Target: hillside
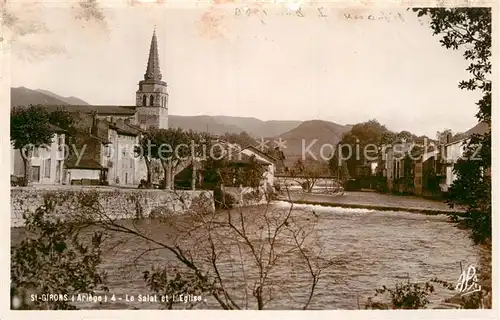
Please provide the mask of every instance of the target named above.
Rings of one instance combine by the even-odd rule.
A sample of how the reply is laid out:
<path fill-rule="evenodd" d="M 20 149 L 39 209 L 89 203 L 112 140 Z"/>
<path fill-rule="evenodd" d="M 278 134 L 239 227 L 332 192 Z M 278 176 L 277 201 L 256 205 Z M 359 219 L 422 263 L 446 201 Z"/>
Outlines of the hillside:
<path fill-rule="evenodd" d="M 168 119 L 169 127 L 174 128 L 180 128 L 186 130 L 190 129 L 195 131 L 204 132 L 209 132 L 213 134 L 221 135 L 225 133 L 239 133 L 246 130 L 241 128 L 234 125 L 221 123 L 217 121 L 214 117 L 210 116 L 203 115 L 199 116 L 187 116 L 169 115 Z"/>
<path fill-rule="evenodd" d="M 22 105 L 37 104 L 60 105 L 67 105 L 70 104 L 51 95 L 46 94 L 39 91 L 33 90 L 23 87 L 19 87 L 15 88 L 11 88 L 11 107 Z"/>
<path fill-rule="evenodd" d="M 280 138 L 286 141 L 286 146 L 283 150 L 288 164 L 301 157 L 302 143 L 303 139 L 306 147 L 315 139 L 319 139 L 311 149 L 313 153 L 319 155 L 320 146 L 327 143 L 334 145 L 341 139 L 343 133 L 348 131 L 352 126 L 345 126 L 326 121 L 314 120 L 302 122 L 298 121 L 282 121 L 278 120 L 264 121 L 251 117 L 211 116 L 206 115 L 192 116 L 169 115 L 169 126 L 173 128 L 189 129 L 202 132 L 208 132 L 219 135 L 230 134 L 238 134 L 244 131 L 256 138 L 267 137 L 271 148 L 275 139 Z M 63 97 L 50 91 L 41 89 L 33 90 L 23 87 L 11 88 L 11 106 L 34 104 L 65 105 L 90 105 L 85 101 L 75 97 Z M 329 155 L 330 149 L 324 148 L 325 155 Z M 251 138 L 246 136 L 245 140 Z"/>
<path fill-rule="evenodd" d="M 67 103 L 67 104 L 74 105 L 88 105 L 90 104 L 85 101 L 76 97 L 64 97 L 56 94 L 50 91 L 41 89 L 38 89 L 34 91 L 36 91 L 52 97 Z"/>
<path fill-rule="evenodd" d="M 351 129 L 351 126 L 340 125 L 332 122 L 317 120 L 313 120 L 309 121 L 305 121 L 295 128 L 279 136 L 283 140 L 285 141 L 286 148 L 283 149 L 284 154 L 287 159 L 287 165 L 302 157 L 302 150 L 307 148 L 312 143 L 312 147 L 308 149 L 319 159 L 321 147 L 325 145 L 323 149 L 323 156 L 328 157 L 331 155 L 332 149 L 329 145 L 335 146 L 341 139 L 343 134 Z M 307 157 L 308 153 L 305 154 Z"/>
<path fill-rule="evenodd" d="M 241 128 L 248 133 L 253 136 L 258 137 L 274 137 L 284 133 L 298 126 L 302 121 L 281 121 L 277 120 L 263 121 L 259 119 L 251 117 L 242 117 L 220 116 L 214 116 L 213 118 L 218 122 L 228 125 L 235 126 Z"/>

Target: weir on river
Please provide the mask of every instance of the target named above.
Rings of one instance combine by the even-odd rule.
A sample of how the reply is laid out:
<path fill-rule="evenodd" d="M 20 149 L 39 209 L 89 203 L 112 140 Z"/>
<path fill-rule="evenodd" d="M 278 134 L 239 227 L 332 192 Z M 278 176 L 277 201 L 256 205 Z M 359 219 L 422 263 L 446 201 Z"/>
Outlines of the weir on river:
<path fill-rule="evenodd" d="M 317 221 L 313 235 L 322 249 L 321 257 L 332 259 L 335 263 L 323 272 L 310 305 L 309 309 L 356 309 L 364 307 L 364 301 L 383 285 L 392 286 L 398 281 L 404 281 L 409 277 L 412 282 L 426 282 L 436 277 L 454 283 L 460 274 L 460 264 L 465 265 L 476 263 L 478 258 L 477 251 L 469 239 L 466 231 L 455 228 L 444 215 L 429 216 L 424 214 L 302 205 L 293 205 L 301 218 Z M 124 296 L 151 294 L 144 281 L 142 272 L 153 266 L 164 266 L 168 263 L 175 262 L 176 258 L 168 250 L 157 250 L 143 256 L 134 263 L 136 256 L 151 245 L 140 239 L 123 234 L 114 234 L 104 253 L 102 268 L 108 272 L 109 294 Z M 273 294 L 273 300 L 267 305 L 266 309 L 300 309 L 308 296 L 309 280 L 306 273 L 299 270 L 303 267 L 297 255 L 284 256 L 270 276 L 279 287 Z M 158 241 L 172 242 L 176 237 L 175 224 L 183 222 L 184 216 L 176 216 L 167 224 L 148 219 L 135 222 L 135 226 Z M 148 303 L 116 301 L 114 303 L 98 304 L 83 304 L 78 307 L 84 308 L 115 309 L 160 309 L 159 303 Z M 220 262 L 221 273 L 226 276 L 236 297 L 243 299 L 243 284 L 240 275 L 232 270 L 234 266 L 229 259 Z M 221 308 L 213 296 L 207 296 L 193 308 Z M 443 288 L 430 297 L 432 304 L 436 305 L 453 294 Z M 192 250 L 202 246 L 195 231 L 184 245 Z M 289 203 L 276 201 L 269 209 L 280 213 L 289 210 Z M 17 244 L 23 237 L 23 228 L 12 229 L 12 241 Z M 245 264 L 248 274 L 256 271 L 250 255 Z M 260 207 L 243 208 L 243 215 L 254 215 Z M 177 304 L 175 308 L 184 308 L 185 304 Z M 124 225 L 131 225 L 132 221 L 124 221 Z M 255 305 L 250 304 L 247 308 L 256 309 Z M 237 219 L 238 213 L 232 212 Z"/>

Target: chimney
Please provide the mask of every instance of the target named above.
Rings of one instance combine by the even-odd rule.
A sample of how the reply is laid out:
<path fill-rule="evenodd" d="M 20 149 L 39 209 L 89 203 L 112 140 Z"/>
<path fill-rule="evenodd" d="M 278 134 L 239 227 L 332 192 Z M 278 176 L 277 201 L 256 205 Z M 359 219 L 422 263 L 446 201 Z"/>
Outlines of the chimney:
<path fill-rule="evenodd" d="M 98 120 L 95 115 L 93 115 L 92 122 L 92 123 L 89 129 L 89 134 L 93 135 L 97 135 L 98 127 Z"/>
<path fill-rule="evenodd" d="M 452 134 L 451 133 L 447 133 L 446 138 L 446 142 L 447 144 L 451 142 L 452 136 Z"/>

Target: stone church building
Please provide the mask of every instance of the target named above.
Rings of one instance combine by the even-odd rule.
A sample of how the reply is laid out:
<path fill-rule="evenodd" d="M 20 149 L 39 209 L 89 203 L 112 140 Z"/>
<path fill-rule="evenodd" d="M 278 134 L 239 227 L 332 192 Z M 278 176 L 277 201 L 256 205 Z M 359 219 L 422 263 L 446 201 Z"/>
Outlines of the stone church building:
<path fill-rule="evenodd" d="M 147 178 L 147 170 L 143 159 L 134 155 L 134 146 L 138 144 L 141 134 L 148 128 L 168 129 L 168 100 L 167 83 L 163 80 L 160 68 L 157 38 L 154 30 L 151 40 L 146 70 L 143 79 L 139 81 L 135 105 L 126 106 L 114 105 L 46 105 L 47 110 L 52 111 L 62 108 L 73 114 L 80 131 L 89 133 L 82 139 L 81 137 L 76 150 L 81 157 L 78 162 L 75 156 L 69 157 L 61 149 L 62 142 L 60 138 L 65 136 L 61 133 L 51 147 L 59 152 L 45 152 L 41 150 L 34 152 L 32 176 L 31 180 L 33 184 L 63 184 L 84 185 L 105 184 L 121 186 L 138 186 L 141 180 Z M 24 166 L 18 150 L 12 150 L 12 158 L 11 175 L 22 176 L 24 172 Z M 155 165 L 152 169 L 153 181 L 158 181 L 162 173 L 159 166 Z M 72 141 L 65 140 L 66 145 L 71 145 Z"/>

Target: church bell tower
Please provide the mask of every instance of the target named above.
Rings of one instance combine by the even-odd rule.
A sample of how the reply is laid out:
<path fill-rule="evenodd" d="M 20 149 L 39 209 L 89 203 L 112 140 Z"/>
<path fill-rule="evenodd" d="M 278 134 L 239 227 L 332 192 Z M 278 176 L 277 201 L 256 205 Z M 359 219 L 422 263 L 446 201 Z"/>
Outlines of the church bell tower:
<path fill-rule="evenodd" d="M 160 70 L 158 48 L 156 33 L 156 30 L 153 33 L 149 50 L 149 54 L 146 71 L 144 75 L 144 80 L 139 81 L 139 88 L 136 93 L 137 119 L 138 124 L 143 127 L 148 128 L 152 127 L 162 129 L 168 129 L 168 102 L 167 83 L 162 80 L 162 75 Z"/>

